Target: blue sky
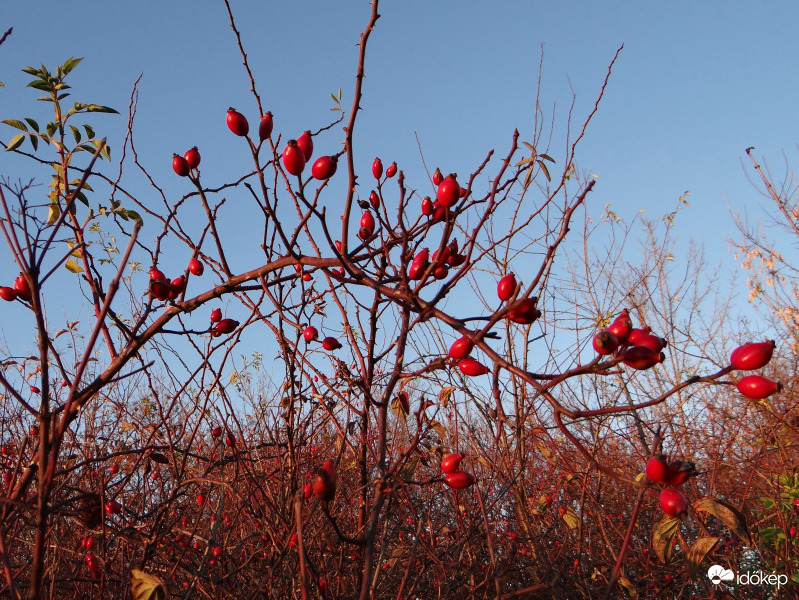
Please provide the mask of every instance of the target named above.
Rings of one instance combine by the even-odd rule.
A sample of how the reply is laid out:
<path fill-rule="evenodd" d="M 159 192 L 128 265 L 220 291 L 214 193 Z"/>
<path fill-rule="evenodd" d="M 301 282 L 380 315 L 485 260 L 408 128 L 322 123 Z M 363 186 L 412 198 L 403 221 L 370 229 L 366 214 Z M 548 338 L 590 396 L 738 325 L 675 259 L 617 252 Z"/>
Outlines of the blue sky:
<path fill-rule="evenodd" d="M 736 270 L 726 239 L 736 235 L 729 210 L 755 210 L 763 201 L 747 181 L 744 148 L 751 146 L 780 174 L 795 162 L 799 125 L 796 115 L 799 4 L 774 1 L 764 11 L 742 2 L 463 2 L 395 1 L 381 3 L 382 16 L 370 40 L 366 69 L 364 109 L 356 133 L 356 162 L 366 171 L 374 156 L 397 161 L 409 177 L 423 178 L 417 135 L 429 167 L 468 174 L 492 148 L 504 154 L 516 127 L 525 139 L 531 133 L 540 51 L 544 47 L 542 106 L 547 117 L 554 111 L 553 155 L 562 165 L 565 122 L 573 92 L 577 97 L 573 120 L 576 125 L 589 113 L 616 48 L 625 44 L 602 104 L 577 155 L 577 166 L 599 177 L 589 202 L 597 215 L 608 202 L 627 221 L 642 209 L 654 217 L 672 211 L 679 195 L 689 190 L 691 205 L 678 223 L 680 239 L 696 238 L 704 243 L 712 261 Z M 72 55 L 86 58 L 70 77 L 75 98 L 116 107 L 124 116 L 98 118 L 96 128 L 118 149 L 133 81 L 142 73 L 135 129 L 137 150 L 165 192 L 176 199 L 188 190 L 169 168 L 172 153 L 200 146 L 207 186 L 230 179 L 248 163 L 244 146 L 234 144 L 224 120 L 226 107 L 235 106 L 257 124 L 256 108 L 222 2 L 89 2 L 79 8 L 56 1 L 6 2 L 0 26 L 14 26 L 13 34 L 0 49 L 0 112 L 5 119 L 44 115 L 20 68 L 41 63 L 53 68 Z M 341 88 L 345 108 L 352 99 L 358 38 L 369 16 L 368 2 L 233 2 L 233 8 L 265 107 L 275 113 L 275 128 L 289 138 L 330 123 L 330 93 Z M 335 152 L 340 146 L 340 128 L 317 140 L 319 151 Z M 4 175 L 24 175 L 25 164 L 4 154 L 0 170 Z M 0 128 L 2 139 L 10 140 L 12 130 Z"/>

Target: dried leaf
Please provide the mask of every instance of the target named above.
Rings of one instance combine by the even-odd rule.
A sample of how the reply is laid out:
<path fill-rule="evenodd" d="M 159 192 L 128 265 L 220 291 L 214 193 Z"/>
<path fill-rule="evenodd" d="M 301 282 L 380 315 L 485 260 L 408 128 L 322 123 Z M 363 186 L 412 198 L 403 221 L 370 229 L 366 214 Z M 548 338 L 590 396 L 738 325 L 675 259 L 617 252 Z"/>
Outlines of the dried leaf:
<path fill-rule="evenodd" d="M 578 527 L 580 522 L 579 518 L 573 510 L 570 508 L 561 516 L 569 528 L 574 529 Z"/>
<path fill-rule="evenodd" d="M 443 408 L 447 408 L 450 399 L 456 390 L 457 389 L 451 386 L 449 387 L 445 387 L 440 390 L 438 397 L 439 401 Z"/>
<path fill-rule="evenodd" d="M 653 533 L 653 547 L 659 559 L 665 564 L 669 563 L 673 555 L 673 540 L 678 530 L 680 522 L 678 518 L 665 515 L 655 526 Z"/>
<path fill-rule="evenodd" d="M 132 595 L 134 600 L 167 600 L 168 595 L 165 587 L 160 579 L 152 575 L 146 573 L 138 569 L 131 569 L 131 585 Z"/>
<path fill-rule="evenodd" d="M 728 502 L 712 497 L 706 497 L 694 503 L 695 510 L 707 512 L 715 516 L 720 520 L 745 543 L 751 543 L 751 538 L 744 515 L 736 508 Z"/>
<path fill-rule="evenodd" d="M 446 443 L 446 430 L 442 424 L 435 420 L 430 420 L 429 425 L 434 429 L 441 439 L 442 443 Z"/>
<path fill-rule="evenodd" d="M 688 576 L 692 578 L 696 577 L 698 567 L 712 550 L 721 538 L 715 537 L 704 537 L 697 540 L 687 551 L 686 555 Z"/>
<path fill-rule="evenodd" d="M 622 586 L 627 593 L 631 598 L 638 598 L 638 593 L 636 588 L 630 580 L 623 576 L 620 576 L 618 580 L 619 585 Z"/>
<path fill-rule="evenodd" d="M 159 453 L 153 452 L 149 454 L 149 458 L 154 462 L 161 464 L 169 464 L 167 457 Z"/>

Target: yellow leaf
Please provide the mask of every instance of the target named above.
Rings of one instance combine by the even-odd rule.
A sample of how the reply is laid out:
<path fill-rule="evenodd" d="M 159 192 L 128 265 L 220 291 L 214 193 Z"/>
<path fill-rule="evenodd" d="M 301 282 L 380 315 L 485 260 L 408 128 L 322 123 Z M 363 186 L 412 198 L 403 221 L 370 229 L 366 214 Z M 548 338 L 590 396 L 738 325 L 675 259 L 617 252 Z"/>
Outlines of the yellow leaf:
<path fill-rule="evenodd" d="M 569 528 L 573 529 L 577 528 L 580 522 L 579 518 L 573 510 L 574 509 L 569 508 L 566 513 L 562 514 L 562 518 Z"/>
<path fill-rule="evenodd" d="M 70 259 L 65 262 L 65 268 L 72 273 L 79 273 L 83 272 L 82 266 L 81 268 L 76 261 Z"/>
<path fill-rule="evenodd" d="M 167 600 L 168 596 L 166 589 L 161 580 L 138 569 L 131 569 L 131 585 L 132 595 L 134 600 Z"/>
<path fill-rule="evenodd" d="M 447 408 L 449 401 L 456 389 L 455 387 L 446 387 L 441 389 L 438 397 L 441 404 L 443 408 Z"/>

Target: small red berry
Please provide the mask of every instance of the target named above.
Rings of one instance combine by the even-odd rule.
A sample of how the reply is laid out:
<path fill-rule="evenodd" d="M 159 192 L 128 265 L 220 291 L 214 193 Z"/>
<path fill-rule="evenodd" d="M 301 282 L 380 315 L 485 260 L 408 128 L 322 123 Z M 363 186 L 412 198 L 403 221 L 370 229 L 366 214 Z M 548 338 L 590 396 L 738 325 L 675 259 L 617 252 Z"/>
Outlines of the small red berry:
<path fill-rule="evenodd" d="M 109 500 L 105 505 L 105 512 L 109 514 L 120 514 L 122 511 L 122 507 L 117 501 L 113 500 Z"/>
<path fill-rule="evenodd" d="M 302 151 L 306 162 L 309 161 L 313 153 L 313 141 L 312 136 L 310 130 L 306 130 L 301 136 L 297 138 L 297 144 Z"/>
<path fill-rule="evenodd" d="M 249 132 L 249 125 L 247 119 L 240 113 L 231 107 L 227 112 L 226 120 L 228 128 L 237 136 L 246 136 Z"/>
<path fill-rule="evenodd" d="M 369 201 L 374 210 L 378 210 L 380 205 L 380 200 L 378 194 L 373 190 L 372 190 L 369 197 Z"/>
<path fill-rule="evenodd" d="M 449 357 L 454 360 L 458 360 L 466 358 L 470 354 L 474 347 L 474 345 L 465 335 L 454 342 L 449 349 Z"/>
<path fill-rule="evenodd" d="M 744 344 L 733 351 L 730 361 L 733 368 L 740 370 L 753 370 L 761 368 L 770 362 L 776 345 L 772 339 L 771 341 Z"/>
<path fill-rule="evenodd" d="M 197 147 L 197 145 L 190 149 L 184 154 L 184 158 L 188 164 L 191 169 L 196 169 L 199 165 L 201 161 L 201 156 Z"/>
<path fill-rule="evenodd" d="M 204 265 L 201 261 L 196 258 L 192 258 L 189 263 L 188 268 L 190 273 L 196 276 L 202 276 L 204 272 Z"/>
<path fill-rule="evenodd" d="M 307 344 L 318 339 L 318 331 L 314 326 L 309 326 L 304 329 L 302 333 L 303 337 Z"/>
<path fill-rule="evenodd" d="M 497 292 L 499 299 L 503 302 L 508 301 L 516 291 L 517 283 L 514 273 L 509 273 L 500 279 L 497 288 Z"/>
<path fill-rule="evenodd" d="M 214 557 L 218 557 L 222 555 L 223 551 L 224 550 L 220 547 L 218 546 L 213 548 L 212 553 Z"/>
<path fill-rule="evenodd" d="M 650 348 L 643 346 L 633 346 L 626 349 L 622 355 L 623 361 L 627 366 L 637 370 L 646 370 L 664 361 L 666 357 L 664 353 L 655 351 Z"/>
<path fill-rule="evenodd" d="M 379 158 L 375 158 L 372 164 L 372 173 L 375 179 L 379 180 L 382 176 L 383 172 L 383 167 L 382 162 Z"/>
<path fill-rule="evenodd" d="M 685 495 L 681 492 L 673 488 L 665 488 L 660 492 L 659 501 L 661 507 L 666 514 L 675 517 L 682 518 L 688 510 L 689 503 Z"/>
<path fill-rule="evenodd" d="M 375 220 L 371 212 L 365 211 L 362 215 L 360 222 L 360 227 L 369 229 L 373 231 L 375 227 Z"/>
<path fill-rule="evenodd" d="M 436 168 L 436 171 L 434 172 L 432 180 L 434 185 L 439 186 L 443 180 L 445 178 L 439 168 Z"/>
<path fill-rule="evenodd" d="M 621 345 L 627 343 L 628 337 L 632 330 L 632 322 L 629 316 L 629 312 L 624 308 L 617 317 L 607 328 L 607 330 L 614 334 L 618 339 Z"/>
<path fill-rule="evenodd" d="M 166 277 L 163 272 L 158 269 L 154 267 L 149 270 L 149 276 L 150 280 L 157 280 L 166 281 Z"/>
<path fill-rule="evenodd" d="M 442 472 L 446 474 L 455 473 L 458 469 L 463 456 L 461 453 L 455 453 L 447 455 L 442 461 L 441 464 L 441 468 Z"/>
<path fill-rule="evenodd" d="M 332 337 L 327 337 L 322 340 L 322 345 L 325 350 L 331 351 L 336 350 L 341 348 L 342 346 L 336 338 Z"/>
<path fill-rule="evenodd" d="M 740 393 L 748 398 L 756 400 L 764 399 L 780 391 L 782 388 L 781 384 L 779 383 L 758 375 L 750 375 L 742 378 L 737 384 L 737 388 Z"/>
<path fill-rule="evenodd" d="M 273 116 L 271 112 L 267 112 L 267 113 L 263 115 L 259 124 L 259 139 L 262 141 L 270 137 L 273 129 Z"/>
<path fill-rule="evenodd" d="M 461 471 L 455 471 L 455 472 L 446 474 L 443 481 L 450 487 L 454 489 L 464 489 L 469 487 L 475 483 L 475 479 L 473 475 L 467 472 Z"/>
<path fill-rule="evenodd" d="M 478 361 L 473 359 L 466 358 L 459 361 L 458 366 L 460 370 L 464 375 L 471 376 L 478 376 L 487 374 L 490 370 Z"/>
<path fill-rule="evenodd" d="M 430 197 L 424 197 L 421 203 L 421 211 L 424 216 L 430 216 L 434 214 L 435 208 L 433 202 Z"/>
<path fill-rule="evenodd" d="M 328 179 L 334 175 L 337 169 L 337 156 L 322 156 L 313 163 L 311 172 L 313 177 L 318 180 L 324 180 Z"/>
<path fill-rule="evenodd" d="M 213 310 L 212 311 L 210 315 L 210 321 L 214 323 L 219 323 L 222 319 L 222 313 L 221 309 L 217 308 Z"/>
<path fill-rule="evenodd" d="M 191 168 L 188 162 L 185 158 L 181 156 L 174 152 L 172 162 L 172 167 L 175 173 L 182 177 L 188 176 L 190 172 Z"/>
<path fill-rule="evenodd" d="M 216 426 L 211 430 L 212 437 L 217 438 L 221 436 L 223 431 L 222 427 L 218 426 Z"/>
<path fill-rule="evenodd" d="M 541 312 L 537 307 L 537 297 L 531 297 L 523 300 L 506 314 L 506 318 L 512 322 L 527 325 L 531 324 L 541 316 Z"/>
<path fill-rule="evenodd" d="M 446 208 L 450 208 L 456 204 L 460 196 L 460 187 L 457 181 L 453 175 L 448 175 L 441 183 L 438 187 L 437 198 L 441 205 Z"/>
<path fill-rule="evenodd" d="M 303 151 L 299 146 L 297 140 L 289 140 L 286 147 L 283 152 L 282 157 L 283 164 L 286 170 L 292 175 L 299 176 L 305 168 L 306 160 Z"/>
<path fill-rule="evenodd" d="M 392 164 L 387 167 L 386 172 L 386 176 L 387 178 L 391 178 L 395 176 L 397 172 L 397 164 L 396 162 L 392 162 Z"/>
<path fill-rule="evenodd" d="M 11 302 L 15 300 L 17 296 L 17 292 L 11 287 L 6 286 L 2 286 L 0 289 L 0 298 L 6 301 Z"/>
<path fill-rule="evenodd" d="M 660 483 L 665 481 L 668 473 L 668 466 L 664 455 L 659 454 L 652 457 L 647 462 L 645 470 L 647 478 L 654 483 Z"/>
<path fill-rule="evenodd" d="M 231 333 L 239 326 L 239 322 L 235 320 L 229 318 L 220 320 L 212 329 L 212 335 L 216 337 L 223 334 L 227 334 Z"/>
<path fill-rule="evenodd" d="M 204 506 L 204 505 L 206 501 L 206 497 L 203 495 L 201 494 L 197 496 L 197 504 L 200 506 Z"/>
<path fill-rule="evenodd" d="M 229 433 L 228 434 L 225 438 L 225 444 L 230 447 L 234 447 L 236 442 L 236 440 L 233 434 Z"/>
<path fill-rule="evenodd" d="M 604 329 L 598 332 L 594 337 L 592 341 L 592 346 L 597 353 L 601 355 L 609 355 L 616 351 L 619 345 L 618 339 L 615 335 Z"/>
<path fill-rule="evenodd" d="M 16 293 L 17 297 L 25 301 L 30 302 L 32 298 L 30 287 L 26 278 L 21 274 L 14 280 L 14 289 Z"/>
<path fill-rule="evenodd" d="M 186 280 L 185 276 L 181 275 L 170 282 L 170 297 L 174 298 L 184 291 L 186 286 Z"/>

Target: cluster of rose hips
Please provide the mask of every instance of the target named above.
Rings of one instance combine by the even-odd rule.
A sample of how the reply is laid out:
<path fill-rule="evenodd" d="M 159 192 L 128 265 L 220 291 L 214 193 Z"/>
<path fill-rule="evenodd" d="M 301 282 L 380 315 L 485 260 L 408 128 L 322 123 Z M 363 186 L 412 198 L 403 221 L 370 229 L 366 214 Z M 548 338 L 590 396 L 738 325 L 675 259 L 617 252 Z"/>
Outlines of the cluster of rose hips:
<path fill-rule="evenodd" d="M 683 484 L 691 477 L 696 475 L 696 468 L 693 462 L 676 460 L 670 461 L 662 454 L 657 454 L 649 459 L 646 465 L 645 471 L 647 479 L 653 483 L 662 483 L 668 486 L 678 486 Z M 682 518 L 685 514 L 689 505 L 689 501 L 683 493 L 673 487 L 664 487 L 660 494 L 659 503 L 664 512 L 670 516 Z"/>
<path fill-rule="evenodd" d="M 302 335 L 307 344 L 317 340 L 319 336 L 318 331 L 314 326 L 308 326 L 303 329 Z M 336 338 L 328 336 L 322 340 L 322 345 L 325 350 L 331 351 L 340 349 L 342 346 Z"/>
<path fill-rule="evenodd" d="M 312 494 L 326 502 L 332 501 L 335 495 L 336 489 L 336 469 L 334 461 L 328 459 L 324 461 L 322 467 L 317 470 L 312 483 L 304 485 L 303 495 L 305 499 L 309 499 Z"/>
<path fill-rule="evenodd" d="M 152 296 L 161 301 L 169 299 L 173 300 L 177 299 L 186 287 L 186 277 L 182 275 L 170 281 L 161 270 L 153 267 L 149 270 L 149 291 Z M 192 258 L 189 263 L 188 268 L 190 273 L 197 276 L 201 276 L 204 271 L 204 264 L 196 258 Z"/>
<path fill-rule="evenodd" d="M 456 268 L 462 265 L 466 260 L 466 256 L 459 254 L 458 244 L 457 240 L 453 240 L 439 252 L 439 250 L 434 251 L 431 262 L 430 252 L 428 248 L 424 248 L 417 253 L 408 269 L 408 278 L 412 281 L 421 281 L 432 265 L 432 269 L 431 273 L 436 280 L 442 280 L 449 276 L 449 268 Z"/>
<path fill-rule="evenodd" d="M 99 579 L 102 575 L 102 568 L 99 560 L 92 552 L 95 546 L 95 541 L 93 535 L 87 535 L 81 539 L 80 546 L 81 544 L 81 549 L 86 550 L 85 561 L 91 575 L 94 579 Z"/>
<path fill-rule="evenodd" d="M 201 161 L 201 157 L 197 147 L 196 146 L 186 151 L 182 157 L 176 153 L 173 154 L 172 167 L 176 174 L 182 177 L 185 177 L 189 175 L 191 171 L 197 169 Z"/>
<path fill-rule="evenodd" d="M 232 333 L 239 326 L 239 322 L 233 319 L 227 318 L 223 319 L 221 309 L 217 308 L 210 313 L 210 320 L 213 325 L 211 328 L 211 335 L 214 337 L 219 337 L 220 335 Z"/>
<path fill-rule="evenodd" d="M 18 298 L 29 303 L 32 300 L 31 291 L 27 281 L 21 273 L 14 281 L 13 287 L 4 286 L 0 286 L 0 297 L 6 301 L 11 302 Z"/>
<path fill-rule="evenodd" d="M 444 474 L 444 483 L 454 489 L 464 489 L 473 485 L 476 481 L 474 477 L 471 473 L 458 469 L 464 456 L 460 453 L 453 453 L 446 456 L 441 463 L 441 469 Z"/>
<path fill-rule="evenodd" d="M 649 327 L 639 328 L 634 328 L 628 310 L 624 309 L 608 327 L 599 331 L 593 338 L 593 348 L 599 355 L 610 355 L 616 353 L 627 366 L 639 370 L 646 370 L 664 361 L 666 356 L 662 351 L 667 346 L 667 342 L 664 338 L 654 335 Z"/>
<path fill-rule="evenodd" d="M 451 345 L 448 355 L 452 360 L 458 361 L 458 367 L 463 374 L 469 376 L 478 376 L 487 374 L 490 370 L 484 365 L 470 356 L 475 344 L 466 336 L 462 336 Z M 537 307 L 537 297 L 530 297 L 522 300 L 515 306 L 506 312 L 505 317 L 511 322 L 528 325 L 533 323 L 541 316 L 541 312 Z M 501 302 L 506 303 L 513 299 L 519 286 L 514 274 L 510 273 L 501 278 L 497 286 L 497 295 Z"/>
<path fill-rule="evenodd" d="M 431 217 L 434 223 L 445 219 L 448 210 L 456 205 L 459 200 L 466 197 L 468 193 L 467 189 L 460 186 L 457 180 L 457 174 L 453 173 L 444 177 L 441 171 L 437 168 L 433 176 L 433 184 L 437 186 L 436 200 L 434 201 L 429 197 L 423 197 L 421 204 L 421 211 L 424 216 Z"/>
<path fill-rule="evenodd" d="M 292 175 L 300 176 L 313 154 L 314 145 L 311 132 L 307 129 L 299 138 L 289 140 L 281 155 L 281 160 L 286 171 Z M 326 180 L 336 174 L 338 155 L 320 156 L 313 164 L 311 170 L 312 176 L 318 180 Z M 249 125 L 246 117 L 232 108 L 228 108 L 226 121 L 230 130 L 236 135 L 244 137 L 249 134 Z M 268 112 L 262 116 L 259 126 L 259 138 L 261 142 L 271 137 L 274 123 L 272 113 Z"/>
<path fill-rule="evenodd" d="M 754 370 L 762 368 L 770 362 L 776 345 L 773 340 L 762 342 L 745 344 L 735 349 L 731 355 L 730 364 L 735 370 Z M 764 399 L 781 390 L 781 384 L 759 375 L 746 375 L 737 382 L 737 388 L 740 393 L 748 398 L 756 400 Z"/>

